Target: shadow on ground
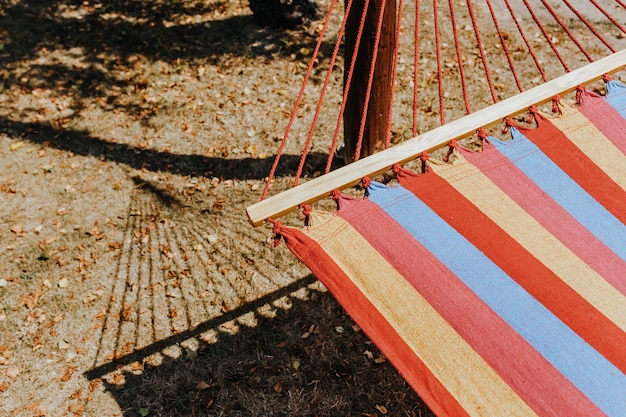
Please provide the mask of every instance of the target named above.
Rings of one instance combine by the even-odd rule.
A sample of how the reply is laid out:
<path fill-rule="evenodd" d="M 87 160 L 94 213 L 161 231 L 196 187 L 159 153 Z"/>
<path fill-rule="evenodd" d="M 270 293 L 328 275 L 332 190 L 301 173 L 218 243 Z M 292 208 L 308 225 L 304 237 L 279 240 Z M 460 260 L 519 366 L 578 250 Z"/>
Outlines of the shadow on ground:
<path fill-rule="evenodd" d="M 100 378 L 123 363 L 137 364 L 128 371 L 120 371 L 104 382 L 106 389 L 113 395 L 126 416 L 135 416 L 146 410 L 152 415 L 169 416 L 195 416 L 216 415 L 239 416 L 290 416 L 297 412 L 299 416 L 340 416 L 387 415 L 427 416 L 431 415 L 419 398 L 388 363 L 380 363 L 378 351 L 354 325 L 328 293 L 309 290 L 308 301 L 287 295 L 289 308 L 277 310 L 275 317 L 265 318 L 256 314 L 257 320 L 254 328 L 238 324 L 235 318 L 257 310 L 312 282 L 314 277 L 309 276 L 277 292 L 216 319 L 204 323 L 193 330 L 159 342 L 118 361 L 89 371 L 86 376 L 90 379 Z M 214 343 L 201 343 L 197 350 L 180 348 L 180 343 L 189 338 L 200 337 L 201 332 L 217 328 L 219 335 Z M 164 355 L 159 366 L 145 362 L 146 355 L 164 349 L 176 352 L 171 356 Z"/>
<path fill-rule="evenodd" d="M 230 159 L 221 157 L 211 157 L 194 154 L 177 154 L 149 149 L 142 149 L 121 143 L 108 142 L 85 131 L 67 130 L 59 130 L 46 123 L 15 121 L 0 117 L 0 131 L 17 138 L 39 144 L 43 144 L 79 155 L 96 157 L 103 161 L 109 161 L 137 169 L 141 169 L 153 172 L 167 172 L 180 175 L 214 177 L 243 180 L 261 179 L 266 178 L 274 161 L 274 157 L 268 157 L 263 159 L 253 158 Z M 323 172 L 329 154 L 312 152 L 308 155 L 303 174 L 305 176 Z M 300 161 L 300 155 L 282 155 L 276 176 L 293 175 Z M 344 162 L 339 158 L 334 158 L 333 170 Z"/>
<path fill-rule="evenodd" d="M 284 246 L 274 250 L 262 244 L 263 233 L 247 226 L 245 218 L 236 212 L 198 213 L 180 204 L 176 197 L 152 184 L 136 188 L 131 200 L 114 279 L 102 318 L 93 368 L 84 373 L 92 383 L 102 382 L 126 416 L 148 415 L 161 416 L 345 416 L 382 415 L 431 416 L 419 398 L 319 282 L 288 254 Z"/>

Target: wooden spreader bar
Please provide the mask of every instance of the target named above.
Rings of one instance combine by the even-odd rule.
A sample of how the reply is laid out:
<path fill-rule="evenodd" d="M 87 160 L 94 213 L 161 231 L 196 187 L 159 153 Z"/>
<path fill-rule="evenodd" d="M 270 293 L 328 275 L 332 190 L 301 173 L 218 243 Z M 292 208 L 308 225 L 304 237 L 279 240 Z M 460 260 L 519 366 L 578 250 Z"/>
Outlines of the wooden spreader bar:
<path fill-rule="evenodd" d="M 340 168 L 322 176 L 270 197 L 248 207 L 246 211 L 250 221 L 256 227 L 269 218 L 278 218 L 297 209 L 300 205 L 312 203 L 328 196 L 334 189 L 343 189 L 356 185 L 364 176 L 374 176 L 387 171 L 396 163 L 403 164 L 416 158 L 425 151 L 429 152 L 445 146 L 452 140 L 465 138 L 473 134 L 480 128 L 486 128 L 500 122 L 507 116 L 515 116 L 526 111 L 531 105 L 541 105 L 551 100 L 555 95 L 569 93 L 582 84 L 587 84 L 597 80 L 605 74 L 610 74 L 621 70 L 626 64 L 626 49 L 625 49 L 561 76 L 542 85 L 538 86 L 476 112 L 451 122 L 404 142 Z"/>

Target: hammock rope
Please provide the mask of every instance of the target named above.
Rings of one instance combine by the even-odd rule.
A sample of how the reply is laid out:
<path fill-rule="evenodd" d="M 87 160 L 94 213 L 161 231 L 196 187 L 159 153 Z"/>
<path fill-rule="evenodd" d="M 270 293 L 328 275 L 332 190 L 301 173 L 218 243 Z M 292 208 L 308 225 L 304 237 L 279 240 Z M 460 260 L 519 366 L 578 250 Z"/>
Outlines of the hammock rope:
<path fill-rule="evenodd" d="M 489 61 L 499 59 L 508 63 L 506 70 L 519 94 L 525 91 L 518 65 L 520 46 L 514 43 L 515 36 L 509 31 L 514 27 L 537 71 L 540 79 L 546 84 L 550 79 L 544 66 L 551 59 L 559 62 L 565 73 L 570 73 L 572 68 L 556 43 L 566 44 L 578 51 L 588 62 L 592 63 L 601 46 L 610 52 L 618 50 L 607 38 L 608 31 L 605 22 L 625 35 L 626 29 L 619 22 L 616 10 L 608 11 L 607 3 L 599 4 L 598 0 L 589 0 L 589 5 L 609 22 L 589 19 L 571 0 L 562 0 L 563 10 L 544 0 L 538 6 L 525 0 L 514 8 L 510 0 L 502 0 L 505 7 L 496 8 L 492 0 L 484 0 L 486 7 L 484 11 L 476 8 L 478 1 L 466 0 L 465 5 L 449 0 L 443 5 L 435 0 L 430 5 L 432 15 L 431 28 L 421 16 L 425 13 L 419 0 L 415 0 L 415 15 L 413 20 L 412 93 L 410 109 L 412 122 L 409 130 L 412 137 L 419 136 L 421 120 L 428 121 L 431 116 L 436 116 L 441 127 L 448 123 L 448 116 L 458 101 L 467 116 L 474 113 L 475 106 L 469 93 L 471 82 L 481 70 L 489 94 L 480 100 L 488 104 L 498 103 L 507 95 L 501 70 L 494 73 Z M 324 174 L 330 173 L 340 144 L 348 94 L 354 83 L 363 36 L 372 36 L 374 41 L 364 86 L 364 100 L 359 110 L 358 133 L 354 151 L 354 161 L 360 160 L 369 109 L 377 104 L 372 102 L 372 88 L 374 83 L 386 3 L 393 0 L 379 0 L 373 33 L 365 33 L 366 17 L 371 11 L 373 0 L 364 0 L 355 8 L 353 0 L 347 0 L 330 59 L 301 152 L 293 183 L 294 187 L 300 185 L 309 152 L 320 137 L 329 137 L 328 156 L 323 170 Z M 354 48 L 350 61 L 344 63 L 344 84 L 332 135 L 318 133 L 320 119 L 328 91 L 333 81 L 333 70 L 337 65 L 349 15 L 360 13 Z M 260 198 L 266 199 L 303 102 L 315 66 L 320 60 L 320 48 L 330 28 L 331 16 L 336 9 L 336 0 L 332 0 L 309 63 Z M 399 62 L 405 63 L 401 50 L 402 32 L 407 29 L 403 23 L 404 5 L 402 0 L 397 0 L 397 13 L 393 45 L 385 45 L 391 52 L 390 94 L 384 133 L 384 137 L 379 138 L 383 149 L 391 147 L 394 113 L 398 113 L 396 94 L 403 83 L 398 84 Z M 576 29 L 582 33 L 583 28 L 590 34 L 581 40 L 566 23 L 564 11 L 571 13 L 583 24 Z M 433 76 L 424 65 L 428 63 L 427 47 L 430 43 L 436 66 Z M 499 40 L 499 55 L 495 56 L 483 40 L 495 37 Z M 451 81 L 458 83 L 460 94 L 452 97 L 446 90 Z M 478 13 L 490 16 L 493 27 L 480 26 Z M 542 22 L 538 8 L 555 22 L 548 31 L 546 22 Z M 429 95 L 435 82 L 437 106 L 428 105 Z M 468 39 L 464 34 L 470 29 L 473 33 L 472 49 L 465 46 Z M 590 43 L 589 37 L 600 41 L 594 45 L 594 54 L 584 45 Z M 467 56 L 473 53 L 479 62 L 469 65 Z M 624 0 L 612 0 L 617 6 L 626 9 Z M 539 36 L 543 39 L 544 48 L 537 48 Z M 541 33 L 533 37 L 528 35 L 534 28 Z M 424 31 L 430 32 L 430 37 L 424 38 Z M 444 29 L 444 17 L 449 25 Z M 453 44 L 450 49 L 447 39 Z M 602 31 L 596 27 L 602 25 Z"/>

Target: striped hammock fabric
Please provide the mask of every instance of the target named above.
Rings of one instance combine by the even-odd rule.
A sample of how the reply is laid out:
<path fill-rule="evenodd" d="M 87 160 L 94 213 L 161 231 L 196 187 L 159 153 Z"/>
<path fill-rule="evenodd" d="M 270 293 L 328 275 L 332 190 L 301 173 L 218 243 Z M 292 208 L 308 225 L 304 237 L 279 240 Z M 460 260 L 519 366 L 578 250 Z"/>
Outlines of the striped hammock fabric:
<path fill-rule="evenodd" d="M 429 159 L 429 172 L 420 175 L 396 166 L 397 187 L 370 181 L 363 199 L 336 194 L 339 208 L 335 213 L 310 212 L 310 226 L 300 229 L 276 223 L 275 229 L 289 247 L 319 278 L 438 416 L 626 416 L 626 86 L 609 80 L 606 98 L 579 88 L 580 106 L 559 103 L 560 115 L 554 116 L 532 111 L 538 127 L 531 129 L 512 124 L 510 142 L 486 136 L 482 152 L 472 152 L 457 146 L 449 163 Z"/>

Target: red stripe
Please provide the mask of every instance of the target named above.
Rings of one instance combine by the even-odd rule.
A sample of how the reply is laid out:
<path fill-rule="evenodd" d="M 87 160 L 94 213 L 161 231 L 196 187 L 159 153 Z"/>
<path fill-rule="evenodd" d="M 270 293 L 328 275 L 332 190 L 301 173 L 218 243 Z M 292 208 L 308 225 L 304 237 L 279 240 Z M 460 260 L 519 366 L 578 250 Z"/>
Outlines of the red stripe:
<path fill-rule="evenodd" d="M 296 229 L 283 227 L 281 232 L 290 250 L 309 267 L 370 338 L 375 341 L 376 345 L 434 413 L 439 416 L 462 417 L 470 417 L 463 408 L 391 326 L 381 314 L 361 292 L 345 273 L 324 250 L 319 244 Z"/>
<path fill-rule="evenodd" d="M 349 222 L 402 275 L 472 347 L 531 408 L 540 415 L 556 415 L 581 416 L 602 415 L 601 411 L 561 373 L 460 280 L 436 257 L 374 203 L 364 200 L 341 209 L 338 214 Z"/>
<path fill-rule="evenodd" d="M 625 262 L 559 205 L 542 190 L 518 168 L 499 153 L 493 144 L 485 141 L 482 152 L 474 152 L 459 148 L 465 158 L 476 167 L 546 229 L 622 293 L 626 295 L 626 282 L 623 277 L 626 266 Z"/>
<path fill-rule="evenodd" d="M 531 129 L 515 126 L 549 158 L 553 161 L 586 191 L 618 219 L 626 225 L 626 192 L 616 183 L 579 148 L 568 139 L 566 135 L 555 126 L 547 118 L 536 112 L 536 117 L 541 128 Z"/>
<path fill-rule="evenodd" d="M 586 118 L 590 120 L 597 129 L 601 132 L 617 147 L 624 153 L 626 153 L 626 121 L 613 106 L 612 106 L 602 97 L 586 89 L 582 91 L 581 100 L 581 105 L 577 108 Z"/>
<path fill-rule="evenodd" d="M 398 174 L 400 183 L 416 195 L 495 263 L 513 279 L 602 355 L 622 371 L 626 373 L 626 333 L 600 312 L 564 282 L 460 193 L 441 177 L 431 172 L 418 176 L 402 169 Z"/>

